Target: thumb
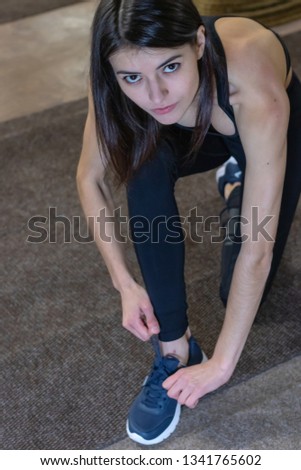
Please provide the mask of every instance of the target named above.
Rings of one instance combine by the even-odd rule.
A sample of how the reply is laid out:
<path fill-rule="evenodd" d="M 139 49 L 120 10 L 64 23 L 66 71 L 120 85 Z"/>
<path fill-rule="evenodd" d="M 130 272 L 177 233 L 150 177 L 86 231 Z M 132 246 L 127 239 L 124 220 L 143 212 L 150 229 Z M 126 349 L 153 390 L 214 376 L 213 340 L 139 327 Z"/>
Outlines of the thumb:
<path fill-rule="evenodd" d="M 151 334 L 158 334 L 160 331 L 160 327 L 157 319 L 155 315 L 154 314 L 153 309 L 152 307 L 148 307 L 143 311 L 145 318 L 145 320 L 147 327 Z"/>

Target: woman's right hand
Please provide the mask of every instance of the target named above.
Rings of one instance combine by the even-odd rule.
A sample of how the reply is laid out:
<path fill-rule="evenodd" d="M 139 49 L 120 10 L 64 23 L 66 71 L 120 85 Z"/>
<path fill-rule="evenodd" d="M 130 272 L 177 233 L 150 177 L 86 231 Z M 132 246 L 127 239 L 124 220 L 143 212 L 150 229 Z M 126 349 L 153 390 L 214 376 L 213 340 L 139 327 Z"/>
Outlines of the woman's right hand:
<path fill-rule="evenodd" d="M 122 311 L 123 316 L 122 325 L 125 328 L 137 337 L 143 341 L 149 340 L 152 335 L 159 333 L 160 329 L 159 324 L 154 314 L 153 308 L 146 290 L 135 282 L 129 287 L 121 291 Z"/>

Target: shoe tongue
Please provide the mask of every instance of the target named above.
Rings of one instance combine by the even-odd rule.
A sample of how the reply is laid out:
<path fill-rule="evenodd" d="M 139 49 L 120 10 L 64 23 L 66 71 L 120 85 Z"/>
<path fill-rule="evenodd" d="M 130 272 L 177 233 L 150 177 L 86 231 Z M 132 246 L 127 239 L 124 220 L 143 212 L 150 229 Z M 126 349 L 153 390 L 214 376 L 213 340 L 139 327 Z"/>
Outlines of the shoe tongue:
<path fill-rule="evenodd" d="M 165 369 L 170 373 L 172 373 L 176 371 L 181 365 L 180 361 L 175 357 L 171 355 L 167 355 L 162 358 L 162 360 L 164 364 Z"/>

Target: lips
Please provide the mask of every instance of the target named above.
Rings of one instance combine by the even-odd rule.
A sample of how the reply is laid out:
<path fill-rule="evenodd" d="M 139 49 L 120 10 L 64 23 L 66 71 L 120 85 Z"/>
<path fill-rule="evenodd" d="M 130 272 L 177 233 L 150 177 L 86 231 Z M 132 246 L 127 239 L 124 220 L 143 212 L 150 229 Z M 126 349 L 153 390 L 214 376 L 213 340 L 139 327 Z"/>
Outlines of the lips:
<path fill-rule="evenodd" d="M 176 106 L 176 104 L 174 104 L 169 106 L 161 108 L 157 108 L 152 110 L 154 114 L 161 115 L 167 114 L 174 110 Z"/>

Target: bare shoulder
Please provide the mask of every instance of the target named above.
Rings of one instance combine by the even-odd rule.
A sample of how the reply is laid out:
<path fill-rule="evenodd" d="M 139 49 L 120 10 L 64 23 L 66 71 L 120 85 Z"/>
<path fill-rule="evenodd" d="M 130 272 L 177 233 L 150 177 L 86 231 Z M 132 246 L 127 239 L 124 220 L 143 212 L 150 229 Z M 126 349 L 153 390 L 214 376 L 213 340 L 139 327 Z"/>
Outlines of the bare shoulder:
<path fill-rule="evenodd" d="M 255 21 L 247 18 L 226 17 L 216 21 L 215 26 L 224 48 L 226 56 L 229 80 L 234 102 L 241 97 L 241 92 L 253 94 L 269 93 L 269 90 L 285 91 L 286 75 L 287 75 L 285 54 L 282 46 L 278 38 L 272 31 L 266 28 Z"/>

